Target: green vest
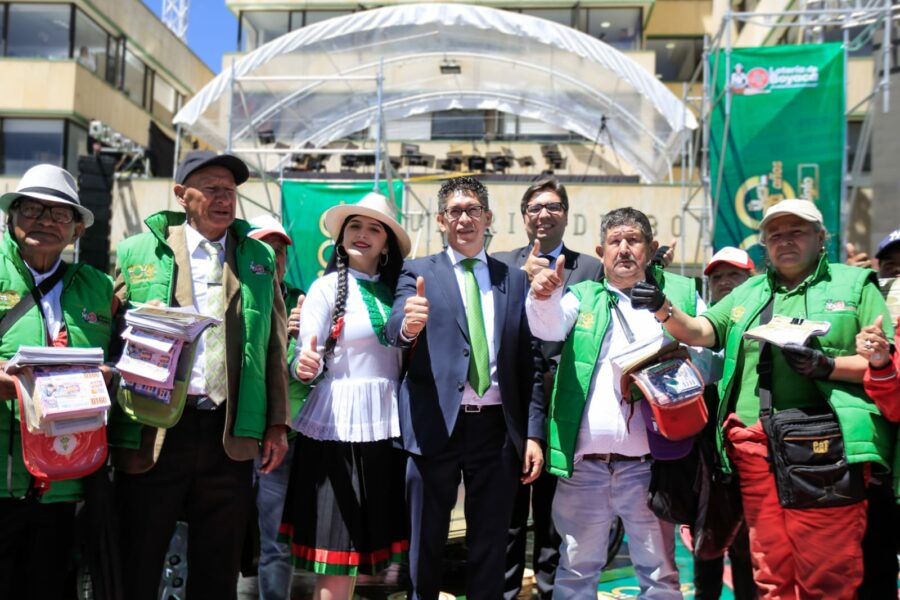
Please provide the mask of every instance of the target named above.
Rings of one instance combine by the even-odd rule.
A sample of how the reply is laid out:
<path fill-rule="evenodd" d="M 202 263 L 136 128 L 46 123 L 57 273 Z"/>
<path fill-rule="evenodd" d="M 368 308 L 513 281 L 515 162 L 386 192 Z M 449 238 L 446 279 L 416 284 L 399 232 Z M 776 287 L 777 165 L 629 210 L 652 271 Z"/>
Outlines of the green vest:
<path fill-rule="evenodd" d="M 859 322 L 857 309 L 864 285 L 868 282 L 878 283 L 874 272 L 841 264 L 829 264 L 823 259 L 806 291 L 807 318 L 831 323 L 831 330 L 824 336 L 813 338 L 812 345 L 833 357 L 855 355 L 855 336 L 864 324 Z M 895 434 L 890 424 L 883 418 L 874 402 L 865 395 L 862 384 L 816 379 L 815 384 L 836 414 L 842 431 L 847 458 L 850 463 L 874 462 L 888 468 L 888 460 L 892 452 Z M 732 292 L 736 296 L 731 325 L 726 335 L 723 375 L 719 385 L 719 426 L 716 433 L 723 469 L 730 472 L 730 464 L 726 455 L 722 425 L 727 414 L 738 360 L 742 347 L 743 335 L 773 296 L 775 283 L 770 273 L 751 278 Z"/>
<path fill-rule="evenodd" d="M 311 390 L 311 386 L 302 383 L 289 375 L 288 397 L 289 401 L 291 423 L 296 418 L 306 401 Z M 285 296 L 285 304 L 289 314 L 292 308 L 296 306 L 298 299 L 302 292 L 299 290 L 288 287 Z M 289 368 L 294 357 L 297 340 L 294 336 L 288 336 L 287 359 Z M 292 428 L 288 434 L 289 439 L 293 439 L 297 434 Z"/>
<path fill-rule="evenodd" d="M 109 276 L 85 264 L 66 265 L 60 302 L 70 347 L 101 347 L 106 357 L 112 332 L 112 313 L 113 285 Z M 25 494 L 31 481 L 31 475 L 26 469 L 22 457 L 18 402 L 14 398 L 0 401 L 0 445 L 3 455 L 8 455 L 11 447 L 13 458 L 11 465 L 12 495 L 5 477 L 0 487 L 0 498 L 21 497 Z M 7 232 L 0 246 L 0 318 L 33 290 L 33 277 L 23 261 L 11 232 Z M 40 307 L 35 305 L 17 321 L 0 341 L 0 358 L 7 360 L 13 356 L 21 345 L 47 346 L 47 333 Z M 41 503 L 77 501 L 82 498 L 82 484 L 80 479 L 53 481 L 48 490 L 42 495 Z"/>
<path fill-rule="evenodd" d="M 603 282 L 585 281 L 568 288 L 580 301 L 578 317 L 564 344 L 556 374 L 548 415 L 547 458 L 547 470 L 554 475 L 568 478 L 572 475 L 577 438 L 590 386 L 611 316 L 610 302 L 615 301 Z M 657 269 L 656 278 L 670 301 L 681 310 L 691 315 L 696 313 L 696 288 L 694 280 Z"/>
<path fill-rule="evenodd" d="M 240 285 L 242 326 L 242 361 L 233 435 L 262 439 L 266 428 L 267 406 L 266 370 L 274 293 L 274 254 L 270 246 L 247 236 L 251 228 L 244 220 L 235 220 L 230 229 L 237 241 L 235 254 Z M 166 241 L 169 228 L 183 225 L 187 217 L 184 213 L 163 211 L 152 215 L 145 220 L 150 231 L 130 237 L 119 244 L 117 250 L 117 266 L 125 281 L 127 302 L 147 302 L 155 299 L 171 305 L 174 299 L 174 253 Z M 133 421 L 118 406 L 112 414 L 109 441 L 110 445 L 135 449 L 140 447 L 142 425 Z"/>

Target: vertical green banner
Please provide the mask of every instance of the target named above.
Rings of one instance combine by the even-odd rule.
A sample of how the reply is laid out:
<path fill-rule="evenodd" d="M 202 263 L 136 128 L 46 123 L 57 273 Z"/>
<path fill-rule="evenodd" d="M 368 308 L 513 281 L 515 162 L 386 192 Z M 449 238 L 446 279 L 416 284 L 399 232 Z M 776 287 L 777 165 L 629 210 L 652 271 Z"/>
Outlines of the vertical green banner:
<path fill-rule="evenodd" d="M 287 281 L 295 287 L 306 290 L 313 281 L 321 275 L 331 255 L 333 243 L 324 225 L 324 214 L 327 209 L 335 205 L 356 203 L 374 188 L 370 181 L 348 182 L 312 182 L 297 180 L 285 180 L 282 184 L 282 216 L 284 226 L 293 241 L 293 245 L 289 247 Z M 393 182 L 393 194 L 399 213 L 402 206 L 403 182 L 398 180 Z M 380 182 L 379 191 L 388 197 L 387 182 Z"/>
<path fill-rule="evenodd" d="M 844 146 L 845 116 L 844 51 L 841 43 L 732 49 L 729 70 L 724 50 L 710 56 L 714 98 L 719 100 L 712 112 L 710 138 L 710 183 L 716 210 L 713 247 L 734 246 L 745 248 L 760 265 L 764 253 L 758 242 L 758 226 L 767 207 L 785 198 L 804 198 L 814 201 L 823 214 L 826 228 L 832 235 L 828 248 L 832 261 L 839 258 L 841 181 Z M 726 117 L 726 85 L 731 89 L 730 115 Z"/>

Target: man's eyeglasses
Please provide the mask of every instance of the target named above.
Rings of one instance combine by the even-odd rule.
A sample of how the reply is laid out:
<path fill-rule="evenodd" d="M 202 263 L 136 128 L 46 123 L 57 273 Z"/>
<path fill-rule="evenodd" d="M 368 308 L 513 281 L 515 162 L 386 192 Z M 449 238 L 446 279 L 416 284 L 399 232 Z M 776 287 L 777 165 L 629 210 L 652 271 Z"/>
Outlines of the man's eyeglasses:
<path fill-rule="evenodd" d="M 451 221 L 455 221 L 460 219 L 463 213 L 467 214 L 470 219 L 475 220 L 480 219 L 483 214 L 485 209 L 482 205 L 471 205 L 464 208 L 456 207 L 445 209 L 444 212 Z"/>
<path fill-rule="evenodd" d="M 537 203 L 528 205 L 525 210 L 530 216 L 536 216 L 540 214 L 542 210 L 546 209 L 550 214 L 560 214 L 564 212 L 565 206 L 560 202 L 552 202 L 543 204 Z"/>
<path fill-rule="evenodd" d="M 75 211 L 69 207 L 54 205 L 46 205 L 38 202 L 25 200 L 13 207 L 19 214 L 26 218 L 36 220 L 41 218 L 45 212 L 49 211 L 51 218 L 55 223 L 62 224 L 71 224 L 75 219 Z"/>

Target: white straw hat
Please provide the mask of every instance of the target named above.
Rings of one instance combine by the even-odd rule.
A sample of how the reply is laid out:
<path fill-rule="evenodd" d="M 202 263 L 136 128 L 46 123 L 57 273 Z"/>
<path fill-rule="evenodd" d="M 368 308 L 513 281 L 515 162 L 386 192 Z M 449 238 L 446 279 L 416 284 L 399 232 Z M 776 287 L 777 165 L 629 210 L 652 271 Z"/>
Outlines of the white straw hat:
<path fill-rule="evenodd" d="M 340 229 L 348 217 L 358 215 L 365 216 L 377 220 L 391 229 L 396 236 L 401 253 L 405 257 L 411 250 L 411 239 L 395 217 L 396 211 L 389 200 L 384 196 L 375 192 L 370 192 L 355 204 L 342 204 L 331 208 L 326 211 L 324 218 L 324 224 L 332 238 L 336 241 L 340 233 Z"/>
<path fill-rule="evenodd" d="M 80 214 L 85 227 L 90 227 L 94 221 L 93 213 L 81 205 L 78 194 L 75 179 L 69 172 L 57 166 L 48 164 L 40 164 L 31 168 L 22 176 L 15 191 L 0 196 L 0 209 L 8 213 L 11 204 L 21 198 L 31 198 L 47 202 L 68 205 L 73 208 Z"/>

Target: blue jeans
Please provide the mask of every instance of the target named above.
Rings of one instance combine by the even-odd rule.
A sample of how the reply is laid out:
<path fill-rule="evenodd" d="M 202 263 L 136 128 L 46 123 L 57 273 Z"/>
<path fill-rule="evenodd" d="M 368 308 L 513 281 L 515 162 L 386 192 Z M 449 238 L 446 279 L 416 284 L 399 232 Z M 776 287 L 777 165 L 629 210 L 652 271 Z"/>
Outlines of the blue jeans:
<path fill-rule="evenodd" d="M 290 593 L 293 571 L 289 546 L 277 540 L 278 531 L 280 527 L 294 451 L 294 442 L 292 439 L 284 459 L 277 469 L 270 473 L 263 475 L 259 474 L 259 457 L 254 464 L 254 475 L 257 479 L 258 487 L 256 502 L 259 515 L 258 522 L 260 533 L 260 553 L 258 569 L 258 587 L 260 600 L 283 600 L 290 597 Z"/>
<path fill-rule="evenodd" d="M 584 460 L 575 464 L 572 478 L 559 478 L 552 511 L 553 521 L 562 539 L 553 595 L 553 599 L 573 599 L 596 598 L 599 578 L 607 559 L 608 536 L 613 519 L 617 516 L 622 519 L 628 539 L 628 548 L 641 589 L 640 597 L 648 599 L 681 599 L 679 579 L 674 559 L 674 525 L 659 520 L 647 507 L 647 500 L 652 460 L 640 461 L 614 460 L 610 463 L 594 460 Z"/>

